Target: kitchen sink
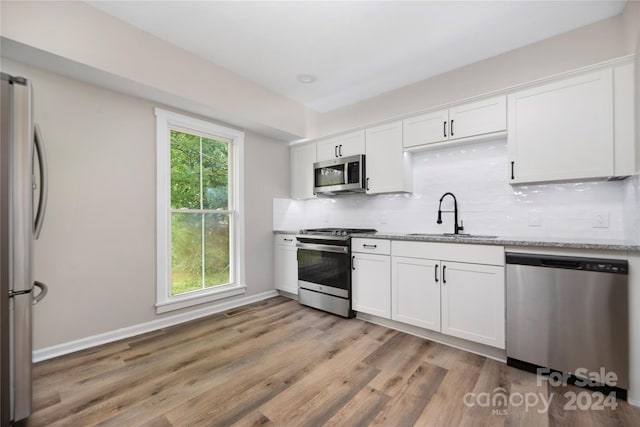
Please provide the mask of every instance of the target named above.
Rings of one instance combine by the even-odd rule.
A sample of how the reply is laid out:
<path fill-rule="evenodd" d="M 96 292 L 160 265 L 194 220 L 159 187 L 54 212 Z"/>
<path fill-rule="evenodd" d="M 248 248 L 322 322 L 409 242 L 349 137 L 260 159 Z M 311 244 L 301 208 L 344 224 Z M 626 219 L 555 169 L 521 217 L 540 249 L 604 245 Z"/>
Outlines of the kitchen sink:
<path fill-rule="evenodd" d="M 408 233 L 407 236 L 426 237 L 436 237 L 459 238 L 466 238 L 489 239 L 494 239 L 499 236 L 493 235 L 469 234 L 461 233 L 457 234 L 451 233 Z"/>

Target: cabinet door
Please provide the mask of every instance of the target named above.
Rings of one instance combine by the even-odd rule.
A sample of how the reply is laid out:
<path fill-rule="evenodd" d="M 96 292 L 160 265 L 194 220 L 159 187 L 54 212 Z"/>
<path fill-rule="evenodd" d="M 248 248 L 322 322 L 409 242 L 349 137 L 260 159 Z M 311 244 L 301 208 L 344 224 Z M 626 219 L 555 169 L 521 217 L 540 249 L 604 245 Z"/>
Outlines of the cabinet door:
<path fill-rule="evenodd" d="M 608 69 L 520 91 L 508 97 L 508 129 L 509 168 L 508 175 L 510 183 L 538 182 L 614 176 L 613 103 L 612 70 Z"/>
<path fill-rule="evenodd" d="M 421 115 L 403 120 L 403 146 L 407 148 L 447 140 L 449 135 L 448 125 L 449 115 L 449 110 L 446 109 Z"/>
<path fill-rule="evenodd" d="M 348 134 L 342 135 L 338 137 L 338 155 L 341 157 L 346 157 L 354 155 L 360 155 L 365 153 L 365 130 L 359 130 L 361 131 L 352 132 Z"/>
<path fill-rule="evenodd" d="M 385 318 L 390 319 L 391 315 L 390 303 L 391 299 L 390 272 L 390 257 L 385 255 L 375 255 L 369 254 L 353 253 L 352 288 L 352 306 L 353 310 L 374 315 Z"/>
<path fill-rule="evenodd" d="M 317 151 L 317 161 L 322 161 L 337 158 L 338 156 L 338 149 L 339 143 L 337 137 L 319 141 L 316 143 Z"/>
<path fill-rule="evenodd" d="M 291 165 L 291 198 L 296 199 L 306 199 L 315 197 L 313 192 L 314 180 L 313 164 L 316 160 L 316 147 L 314 143 L 309 145 L 295 146 L 290 149 Z"/>
<path fill-rule="evenodd" d="M 499 348 L 505 349 L 505 302 L 504 267 L 448 262 L 442 261 L 441 285 L 442 313 L 442 333 Z"/>
<path fill-rule="evenodd" d="M 297 295 L 298 291 L 297 258 L 297 248 L 294 246 L 286 246 L 276 244 L 275 261 L 275 285 L 276 289 L 288 292 Z"/>
<path fill-rule="evenodd" d="M 366 159 L 367 193 L 369 194 L 412 191 L 412 178 L 411 153 L 403 153 L 402 138 L 403 133 L 401 121 L 372 128 L 366 129 Z"/>
<path fill-rule="evenodd" d="M 440 332 L 440 281 L 439 262 L 434 260 L 398 257 L 392 257 L 392 319 L 397 321 Z"/>
<path fill-rule="evenodd" d="M 471 103 L 451 108 L 449 111 L 449 134 L 450 139 L 462 138 L 506 130 L 507 113 L 506 106 L 506 96 L 501 96 Z"/>

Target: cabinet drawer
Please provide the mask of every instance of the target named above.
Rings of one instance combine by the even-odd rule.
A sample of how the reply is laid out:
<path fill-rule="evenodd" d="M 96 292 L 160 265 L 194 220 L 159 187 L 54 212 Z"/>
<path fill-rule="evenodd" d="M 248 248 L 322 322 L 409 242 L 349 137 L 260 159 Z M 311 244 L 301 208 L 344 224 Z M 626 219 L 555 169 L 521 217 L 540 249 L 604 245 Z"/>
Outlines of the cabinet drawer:
<path fill-rule="evenodd" d="M 503 266 L 505 263 L 503 246 L 466 244 L 425 242 L 397 241 L 392 241 L 392 252 L 393 256 L 397 256 L 439 260 Z"/>
<path fill-rule="evenodd" d="M 390 254 L 390 240 L 381 239 L 353 238 L 351 244 L 352 252 L 365 253 L 388 255 Z"/>
<path fill-rule="evenodd" d="M 275 238 L 276 240 L 276 244 L 280 245 L 291 246 L 295 246 L 297 242 L 295 235 L 287 234 L 276 234 Z"/>

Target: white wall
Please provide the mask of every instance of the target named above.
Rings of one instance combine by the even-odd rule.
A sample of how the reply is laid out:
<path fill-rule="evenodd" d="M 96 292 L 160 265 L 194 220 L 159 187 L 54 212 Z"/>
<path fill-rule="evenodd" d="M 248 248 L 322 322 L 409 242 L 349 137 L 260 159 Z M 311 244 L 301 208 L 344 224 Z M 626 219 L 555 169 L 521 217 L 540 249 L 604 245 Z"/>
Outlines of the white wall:
<path fill-rule="evenodd" d="M 31 78 L 34 86 L 34 114 L 46 141 L 50 178 L 49 206 L 40 240 L 35 243 L 35 278 L 49 284 L 50 293 L 34 310 L 34 346 L 36 350 L 144 323 L 175 314 L 155 315 L 156 288 L 155 205 L 155 103 L 113 92 L 25 65 L 3 60 L 3 71 Z M 247 131 L 245 138 L 246 283 L 248 287 L 245 297 L 274 289 L 273 273 L 272 198 L 286 196 L 289 190 L 288 147 L 283 143 Z M 181 310 L 182 313 L 216 305 L 210 304 Z"/>
<path fill-rule="evenodd" d="M 498 235 L 508 237 L 525 237 L 549 239 L 558 238 L 601 240 L 622 240 L 635 237 L 638 242 L 638 223 L 629 216 L 637 212 L 640 180 L 633 178 L 622 181 L 599 181 L 510 186 L 507 180 L 507 157 L 506 138 L 474 144 L 413 153 L 414 190 L 413 194 L 397 194 L 370 196 L 360 195 L 302 201 L 274 199 L 274 229 L 281 230 L 331 226 L 352 227 L 369 227 L 388 232 L 423 232 L 436 233 L 453 231 L 453 214 L 443 214 L 443 225 L 436 224 L 438 201 L 445 192 L 453 192 L 457 198 L 460 215 L 467 233 Z M 593 214 L 603 211 L 609 214 L 609 228 L 593 228 Z M 529 226 L 529 212 L 536 212 L 542 217 L 542 226 Z M 451 198 L 447 198 L 443 205 L 443 211 L 452 209 Z"/>
<path fill-rule="evenodd" d="M 1 1 L 0 6 L 0 34 L 3 38 L 2 55 L 15 60 L 73 76 L 78 79 L 173 105 L 189 111 L 214 117 L 263 133 L 296 139 L 305 135 L 307 108 L 296 102 L 136 28 L 80 1 Z"/>
<path fill-rule="evenodd" d="M 330 112 L 310 117 L 307 134 L 309 138 L 316 138 L 366 126 L 383 121 L 412 114 L 424 110 L 517 85 L 625 55 L 634 52 L 626 41 L 622 15 L 614 17 L 469 65 L 423 81 L 394 90 Z"/>

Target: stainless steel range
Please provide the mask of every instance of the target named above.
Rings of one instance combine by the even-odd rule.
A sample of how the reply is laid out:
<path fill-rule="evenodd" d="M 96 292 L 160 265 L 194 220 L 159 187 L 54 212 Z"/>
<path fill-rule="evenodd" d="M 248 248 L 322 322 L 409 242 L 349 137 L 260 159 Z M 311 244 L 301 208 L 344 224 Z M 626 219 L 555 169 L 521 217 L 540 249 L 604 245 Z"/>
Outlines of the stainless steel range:
<path fill-rule="evenodd" d="M 348 318 L 355 316 L 351 308 L 351 235 L 355 233 L 372 233 L 377 231 L 372 229 L 336 228 L 302 229 L 297 237 L 298 259 L 298 297 L 301 304 L 316 308 Z"/>

